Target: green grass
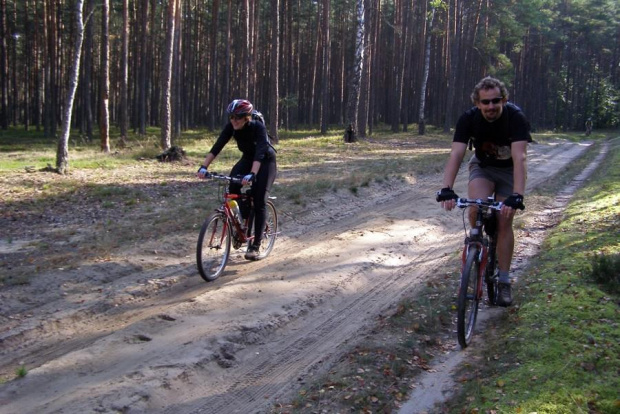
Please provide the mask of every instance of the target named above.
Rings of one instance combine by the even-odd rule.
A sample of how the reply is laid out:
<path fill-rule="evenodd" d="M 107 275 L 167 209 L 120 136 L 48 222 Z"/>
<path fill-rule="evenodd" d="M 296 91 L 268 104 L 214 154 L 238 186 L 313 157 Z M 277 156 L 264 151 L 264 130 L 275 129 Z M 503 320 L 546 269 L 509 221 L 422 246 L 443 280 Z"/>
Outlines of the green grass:
<path fill-rule="evenodd" d="M 23 365 L 17 368 L 16 367 L 15 373 L 16 377 L 21 378 L 25 377 L 26 376 L 28 372 L 25 366 L 24 367 Z"/>

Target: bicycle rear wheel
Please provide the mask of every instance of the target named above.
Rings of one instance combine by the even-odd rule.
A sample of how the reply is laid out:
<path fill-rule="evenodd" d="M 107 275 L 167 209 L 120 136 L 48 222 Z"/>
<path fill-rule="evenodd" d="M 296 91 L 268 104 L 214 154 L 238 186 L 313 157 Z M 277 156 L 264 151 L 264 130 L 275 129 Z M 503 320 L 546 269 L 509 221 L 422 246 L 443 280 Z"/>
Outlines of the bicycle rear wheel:
<path fill-rule="evenodd" d="M 213 281 L 221 275 L 229 259 L 231 247 L 231 229 L 224 214 L 220 212 L 216 212 L 209 216 L 205 221 L 199 234 L 197 245 L 197 267 L 202 278 L 206 281 Z"/>
<path fill-rule="evenodd" d="M 457 305 L 457 333 L 458 341 L 462 348 L 466 348 L 471 340 L 477 316 L 479 300 L 478 293 L 478 287 L 479 280 L 478 275 L 480 264 L 479 259 L 479 248 L 470 246 L 462 272 Z"/>
<path fill-rule="evenodd" d="M 265 222 L 265 226 L 261 241 L 259 259 L 266 258 L 271 252 L 274 246 L 278 232 L 278 217 L 276 208 L 272 201 L 266 201 Z M 254 231 L 253 216 L 249 224 L 249 230 L 250 238 L 249 236 L 248 246 L 254 241 Z"/>

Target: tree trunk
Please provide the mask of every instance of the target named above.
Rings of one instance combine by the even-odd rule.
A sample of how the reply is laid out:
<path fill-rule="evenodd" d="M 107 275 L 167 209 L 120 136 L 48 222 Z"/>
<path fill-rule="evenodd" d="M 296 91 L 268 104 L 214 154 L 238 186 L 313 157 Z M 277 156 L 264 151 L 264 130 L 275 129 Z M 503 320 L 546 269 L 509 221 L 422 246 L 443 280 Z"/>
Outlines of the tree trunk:
<path fill-rule="evenodd" d="M 462 1 L 458 0 L 455 5 L 456 10 L 455 15 L 455 28 L 454 33 L 446 35 L 452 40 L 452 46 L 450 52 L 450 59 L 447 90 L 448 92 L 447 100 L 445 108 L 444 132 L 449 132 L 453 121 L 454 106 L 456 89 L 456 83 L 458 76 L 460 65 L 460 61 L 459 57 L 460 53 L 460 44 L 459 37 L 463 14 L 462 11 Z"/>
<path fill-rule="evenodd" d="M 25 0 L 24 9 L 24 13 L 25 17 L 24 22 L 24 38 L 25 48 L 27 55 L 25 60 L 26 76 L 24 84 L 24 119 L 23 119 L 25 130 L 28 131 L 30 123 L 30 97 L 32 85 L 31 83 L 32 75 L 32 60 L 31 35 L 29 28 L 30 24 L 29 18 L 30 14 L 29 5 L 29 1 Z"/>
<path fill-rule="evenodd" d="M 316 119 L 315 108 L 321 106 L 317 98 L 317 88 L 318 90 L 317 82 L 319 69 L 321 66 L 319 63 L 321 48 L 322 35 L 321 30 L 321 8 L 320 3 L 317 3 L 317 31 L 316 29 L 317 36 L 314 49 L 313 62 L 311 69 L 311 80 L 309 101 L 310 99 L 309 108 L 309 117 L 307 122 L 310 124 L 314 124 L 314 120 Z"/>
<path fill-rule="evenodd" d="M 172 143 L 174 143 L 176 137 L 179 137 L 181 133 L 183 117 L 188 115 L 186 112 L 181 110 L 181 101 L 187 101 L 185 94 L 185 89 L 182 81 L 183 73 L 181 66 L 183 58 L 183 35 L 182 31 L 183 27 L 182 11 L 182 0 L 177 0 L 175 16 L 175 24 L 172 60 L 172 91 L 171 95 L 172 103 L 172 112 L 171 116 L 172 122 Z"/>
<path fill-rule="evenodd" d="M 232 32 L 232 0 L 228 0 L 227 20 L 226 37 L 226 52 L 224 70 L 223 83 L 222 94 L 224 98 L 227 102 L 231 100 L 230 94 L 231 74 L 231 65 L 232 59 L 231 54 Z"/>
<path fill-rule="evenodd" d="M 279 53 L 280 25 L 280 0 L 271 0 L 272 12 L 272 39 L 271 43 L 270 70 L 270 76 L 269 107 L 269 120 L 270 118 L 269 131 L 271 136 L 277 144 L 278 140 L 279 108 L 279 65 L 280 57 Z"/>
<path fill-rule="evenodd" d="M 320 122 L 321 126 L 321 134 L 326 135 L 329 122 L 329 89 L 330 67 L 330 48 L 331 44 L 330 33 L 330 16 L 331 0 L 323 0 L 322 33 L 322 45 L 323 49 L 322 56 L 322 68 L 321 91 L 321 97 L 322 97 Z"/>
<path fill-rule="evenodd" d="M 218 52 L 217 42 L 219 6 L 219 0 L 214 0 L 213 5 L 211 24 L 211 31 L 209 43 L 210 51 L 210 61 L 208 65 L 209 99 L 209 107 L 207 110 L 209 117 L 208 124 L 211 129 L 215 129 L 216 121 L 216 114 L 220 114 L 220 110 L 216 110 L 216 104 L 217 78 L 218 74 L 217 70 Z"/>
<path fill-rule="evenodd" d="M 57 105 L 57 81 L 56 77 L 57 63 L 56 34 L 57 36 L 56 21 L 56 10 L 53 6 L 54 3 L 50 0 L 43 0 L 44 10 L 44 37 L 47 41 L 46 47 L 47 57 L 45 68 L 44 105 L 44 135 L 47 137 L 55 137 L 57 129 L 56 111 Z"/>
<path fill-rule="evenodd" d="M 0 119 L 0 127 L 4 130 L 8 130 L 8 54 L 7 41 L 8 33 L 6 19 L 6 15 L 7 11 L 6 6 L 6 0 L 0 0 L 0 36 L 1 40 L 0 45 Z"/>
<path fill-rule="evenodd" d="M 107 153 L 110 151 L 109 134 L 109 91 L 110 87 L 109 72 L 109 0 L 102 0 L 102 27 L 101 50 L 101 66 L 100 81 L 101 85 L 100 98 L 100 118 L 99 122 L 100 136 L 100 150 Z"/>
<path fill-rule="evenodd" d="M 424 55 L 424 64 L 423 77 L 420 92 L 419 114 L 418 131 L 418 135 L 424 135 L 426 122 L 425 115 L 426 93 L 428 80 L 430 69 L 430 63 L 431 43 L 432 31 L 435 13 L 435 7 L 432 8 L 429 18 L 427 19 L 428 23 L 426 30 L 425 48 Z"/>
<path fill-rule="evenodd" d="M 17 56 L 18 42 L 20 37 L 21 37 L 19 33 L 15 33 L 10 36 L 13 38 L 12 57 L 12 88 L 11 117 L 13 122 L 13 126 L 16 127 L 18 122 L 18 118 L 19 110 L 18 106 L 19 102 L 18 94 L 17 73 L 17 63 L 18 59 Z M 13 7 L 13 20 L 14 26 L 17 22 L 17 7 L 16 3 Z"/>
<path fill-rule="evenodd" d="M 123 8 L 121 38 L 122 45 L 120 75 L 120 99 L 119 118 L 120 140 L 120 145 L 125 146 L 126 144 L 127 134 L 129 126 L 128 111 L 128 64 L 129 42 L 129 15 L 128 0 L 123 0 Z"/>
<path fill-rule="evenodd" d="M 391 128 L 392 132 L 399 132 L 399 128 L 402 108 L 402 88 L 401 65 L 402 55 L 401 53 L 405 29 L 403 22 L 402 4 L 404 0 L 395 0 L 394 3 L 394 42 L 393 51 L 391 58 L 391 70 L 392 78 L 389 95 L 390 97 L 389 103 L 391 120 Z"/>
<path fill-rule="evenodd" d="M 165 47 L 162 64 L 161 81 L 162 81 L 161 88 L 160 116 L 161 134 L 161 138 L 160 145 L 163 150 L 168 150 L 171 146 L 171 119 L 172 115 L 171 106 L 172 63 L 173 61 L 172 56 L 174 49 L 175 18 L 176 6 L 176 0 L 168 0 L 168 4 Z"/>
<path fill-rule="evenodd" d="M 136 85 L 139 91 L 138 94 L 137 112 L 138 120 L 138 130 L 140 135 L 146 135 L 147 118 L 148 66 L 149 54 L 148 41 L 149 43 L 148 20 L 149 0 L 142 0 L 142 6 L 138 8 L 141 12 L 141 33 L 140 62 L 139 75 L 137 79 Z"/>
<path fill-rule="evenodd" d="M 353 72 L 351 78 L 351 82 L 347 115 L 349 127 L 349 133 L 345 135 L 345 142 L 357 142 L 356 130 L 359 128 L 358 122 L 360 95 L 360 88 L 363 70 L 365 42 L 365 9 L 364 0 L 357 0 L 357 26 L 356 35 L 355 54 Z"/>
<path fill-rule="evenodd" d="M 81 130 L 86 136 L 88 141 L 92 143 L 93 137 L 93 126 L 94 122 L 93 107 L 93 101 L 92 97 L 93 93 L 92 68 L 93 62 L 93 53 L 94 23 L 93 14 L 95 7 L 94 0 L 85 0 L 84 4 L 85 8 L 84 31 L 85 29 L 83 44 L 82 63 L 81 68 L 80 91 L 82 108 L 80 112 L 82 117 L 81 122 Z"/>
<path fill-rule="evenodd" d="M 76 4 L 76 36 L 73 59 L 72 67 L 69 79 L 69 90 L 68 90 L 60 138 L 58 142 L 56 164 L 57 172 L 65 175 L 68 171 L 68 144 L 71 126 L 71 118 L 75 94 L 78 84 L 80 65 L 81 49 L 84 35 L 83 14 L 83 8 L 84 0 L 78 0 Z"/>

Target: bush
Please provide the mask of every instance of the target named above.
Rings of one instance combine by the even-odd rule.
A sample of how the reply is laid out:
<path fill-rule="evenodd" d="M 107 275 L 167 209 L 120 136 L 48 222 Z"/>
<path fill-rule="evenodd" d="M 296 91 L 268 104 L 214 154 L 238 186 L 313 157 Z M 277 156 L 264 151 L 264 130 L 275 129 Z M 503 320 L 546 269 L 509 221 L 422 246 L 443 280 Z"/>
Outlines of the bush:
<path fill-rule="evenodd" d="M 592 264 L 592 271 L 591 276 L 596 282 L 604 286 L 613 293 L 620 293 L 620 253 L 609 255 L 603 254 L 597 254 L 593 257 Z"/>

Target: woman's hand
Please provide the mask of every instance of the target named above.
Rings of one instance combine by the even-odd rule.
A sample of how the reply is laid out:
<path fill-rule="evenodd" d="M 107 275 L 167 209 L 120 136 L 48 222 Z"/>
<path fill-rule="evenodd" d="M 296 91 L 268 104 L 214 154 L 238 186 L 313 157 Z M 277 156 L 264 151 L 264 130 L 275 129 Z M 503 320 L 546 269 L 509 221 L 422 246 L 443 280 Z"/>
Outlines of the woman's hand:
<path fill-rule="evenodd" d="M 196 174 L 197 177 L 202 179 L 207 178 L 208 172 L 207 167 L 203 165 L 201 165 Z"/>
<path fill-rule="evenodd" d="M 255 178 L 255 174 L 252 172 L 243 177 L 242 181 L 242 185 L 247 185 L 253 182 Z"/>

